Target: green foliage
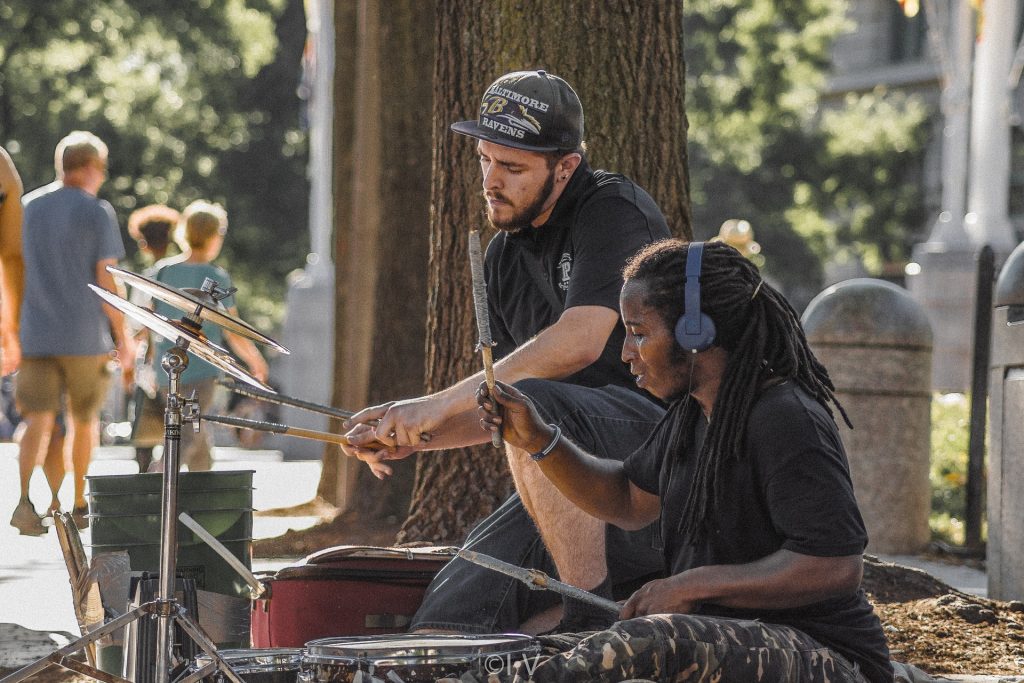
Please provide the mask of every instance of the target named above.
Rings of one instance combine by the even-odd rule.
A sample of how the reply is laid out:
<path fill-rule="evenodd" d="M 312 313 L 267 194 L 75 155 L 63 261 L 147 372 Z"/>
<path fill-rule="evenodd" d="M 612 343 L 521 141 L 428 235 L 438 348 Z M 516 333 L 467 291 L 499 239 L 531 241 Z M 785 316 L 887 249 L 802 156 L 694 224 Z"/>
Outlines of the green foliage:
<path fill-rule="evenodd" d="M 281 301 L 287 272 L 302 265 L 307 249 L 304 135 L 297 130 L 299 103 L 295 94 L 305 33 L 300 0 L 48 0 L 10 0 L 0 5 L 0 140 L 12 154 L 28 188 L 39 186 L 53 179 L 53 149 L 60 138 L 73 129 L 92 130 L 110 147 L 110 179 L 100 193 L 113 204 L 123 227 L 131 210 L 150 203 L 166 203 L 181 209 L 197 197 L 220 202 L 228 209 L 231 227 L 221 260 L 239 281 L 260 280 L 250 288 Z M 126 246 L 132 254 L 134 245 L 125 233 Z"/>
<path fill-rule="evenodd" d="M 966 506 L 966 479 L 968 459 L 968 445 L 970 405 L 967 397 L 962 394 L 935 395 L 932 405 L 931 457 L 930 478 L 932 495 L 930 525 L 933 536 L 954 545 L 961 545 L 964 541 L 964 525 Z"/>
<path fill-rule="evenodd" d="M 911 228 L 921 224 L 923 211 L 913 178 L 920 164 L 927 112 L 917 100 L 881 91 L 851 97 L 833 108 L 820 101 L 834 37 L 851 28 L 842 0 L 690 0 L 685 5 L 685 34 L 688 77 L 689 158 L 695 232 L 704 239 L 713 235 L 727 218 L 748 219 L 766 258 L 765 271 L 800 308 L 820 289 L 823 262 L 846 252 L 859 256 L 877 273 L 885 261 L 904 259 L 910 247 Z"/>

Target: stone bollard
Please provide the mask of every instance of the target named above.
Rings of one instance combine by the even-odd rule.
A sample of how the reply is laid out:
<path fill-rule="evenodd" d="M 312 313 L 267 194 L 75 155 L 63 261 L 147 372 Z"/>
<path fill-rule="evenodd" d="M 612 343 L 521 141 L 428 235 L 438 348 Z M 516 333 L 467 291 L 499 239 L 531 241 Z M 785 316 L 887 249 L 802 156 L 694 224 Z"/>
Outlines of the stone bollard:
<path fill-rule="evenodd" d="M 803 316 L 803 325 L 814 352 L 828 370 L 836 388 L 836 396 L 846 410 L 855 429 L 850 430 L 837 413 L 837 421 L 850 464 L 856 494 L 869 536 L 869 550 L 878 553 L 903 554 L 920 552 L 929 542 L 930 485 L 929 480 L 932 331 L 926 314 L 905 289 L 881 280 L 863 278 L 848 280 L 829 287 L 811 301 Z"/>
<path fill-rule="evenodd" d="M 1024 600 L 1024 243 L 1011 253 L 997 280 L 993 303 L 992 357 L 990 362 L 989 403 L 990 412 L 987 493 L 988 532 L 987 555 L 988 596 L 1000 600 Z"/>

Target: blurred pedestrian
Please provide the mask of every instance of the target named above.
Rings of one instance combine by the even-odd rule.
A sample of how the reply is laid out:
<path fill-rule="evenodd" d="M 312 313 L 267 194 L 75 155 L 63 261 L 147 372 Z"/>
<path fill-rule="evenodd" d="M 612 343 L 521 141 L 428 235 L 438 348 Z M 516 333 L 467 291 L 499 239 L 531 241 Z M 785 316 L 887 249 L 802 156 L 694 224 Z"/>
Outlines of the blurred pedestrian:
<path fill-rule="evenodd" d="M 135 241 L 146 262 L 151 265 L 166 257 L 172 240 L 172 232 L 178 223 L 180 216 L 179 212 L 174 209 L 162 204 L 153 204 L 138 209 L 130 215 L 128 223 L 128 233 Z"/>
<path fill-rule="evenodd" d="M 20 363 L 21 351 L 19 339 L 19 318 L 24 286 L 24 268 L 21 244 L 22 216 L 23 212 L 21 201 L 23 190 L 22 182 L 10 156 L 4 148 L 0 146 L 0 266 L 2 270 L 0 277 L 0 348 L 2 352 L 2 375 L 6 376 L 15 371 Z"/>
<path fill-rule="evenodd" d="M 99 411 L 105 397 L 111 373 L 111 352 L 116 348 L 126 382 L 131 382 L 134 343 L 120 311 L 105 305 L 86 285 L 93 284 L 123 296 L 123 290 L 105 268 L 126 255 L 112 206 L 96 196 L 107 177 L 108 149 L 93 133 L 75 130 L 58 143 L 55 155 L 56 181 L 29 193 L 24 199 L 23 246 L 25 265 L 25 288 L 20 320 L 22 358 L 15 396 L 26 426 L 19 450 L 21 497 L 10 522 L 24 534 L 42 534 L 46 530 L 28 498 L 29 479 L 46 448 L 64 397 L 69 415 L 74 483 L 73 516 L 79 527 L 88 525 L 84 480 L 98 439 Z M 62 457 L 47 476 L 52 495 L 51 509 L 59 509 L 58 490 L 64 474 Z"/>
<path fill-rule="evenodd" d="M 220 205 L 196 200 L 185 209 L 180 220 L 176 237 L 183 254 L 158 262 L 153 279 L 177 289 L 200 288 L 207 277 L 215 280 L 223 289 L 232 289 L 231 280 L 227 271 L 211 262 L 220 254 L 228 226 L 227 212 Z M 180 393 L 186 397 L 194 394 L 203 412 L 211 412 L 219 369 L 190 354 L 190 364 L 180 378 Z M 203 333 L 212 343 L 223 346 L 225 342 L 232 351 L 239 356 L 254 376 L 265 382 L 268 376 L 268 366 L 255 345 L 247 339 L 209 322 L 203 325 Z M 190 428 L 182 428 L 181 461 L 190 471 L 209 470 L 212 464 L 212 439 L 209 430 L 202 430 L 197 434 Z M 160 402 L 146 402 L 139 431 L 139 438 L 163 433 L 163 415 L 166 389 L 160 391 Z M 173 343 L 160 338 L 154 345 L 153 366 L 161 378 L 166 376 L 160 365 L 163 356 Z M 153 307 L 157 313 L 173 319 L 181 318 L 182 312 L 165 303 L 156 301 Z M 238 315 L 232 295 L 221 301 L 230 315 Z"/>
<path fill-rule="evenodd" d="M 152 434 L 145 438 L 138 434 L 146 402 L 156 400 L 159 382 L 159 378 L 152 369 L 153 349 L 148 328 L 140 326 L 135 338 L 139 341 L 136 354 L 136 387 L 132 397 L 132 411 L 133 419 L 132 442 L 135 448 L 135 458 L 141 472 L 146 472 L 152 462 L 154 447 L 162 443 L 162 434 Z M 180 219 L 179 211 L 162 204 L 153 204 L 138 209 L 129 216 L 128 233 L 135 241 L 148 267 L 141 272 L 148 277 L 154 277 L 157 271 L 156 263 L 166 257 L 172 241 L 172 234 Z M 148 305 L 148 296 L 136 288 L 130 295 L 130 301 L 140 305 Z"/>

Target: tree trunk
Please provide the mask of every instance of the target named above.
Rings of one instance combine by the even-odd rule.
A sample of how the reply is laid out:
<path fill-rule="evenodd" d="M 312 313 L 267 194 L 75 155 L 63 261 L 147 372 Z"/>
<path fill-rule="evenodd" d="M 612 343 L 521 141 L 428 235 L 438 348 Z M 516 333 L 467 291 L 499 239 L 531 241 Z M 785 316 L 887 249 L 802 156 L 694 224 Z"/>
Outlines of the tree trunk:
<path fill-rule="evenodd" d="M 485 227 L 474 141 L 452 134 L 447 127 L 456 120 L 475 118 L 479 101 L 487 85 L 499 75 L 513 70 L 543 68 L 566 79 L 579 93 L 585 112 L 589 157 L 594 166 L 627 174 L 652 194 L 677 234 L 691 236 L 685 144 L 684 69 L 682 54 L 682 3 L 669 0 L 623 0 L 553 3 L 542 0 L 438 0 L 433 109 L 434 132 L 427 332 L 427 391 L 439 390 L 480 369 L 473 349 L 476 340 L 466 248 L 467 230 Z M 399 540 L 459 541 L 471 525 L 494 509 L 510 492 L 511 484 L 503 454 L 489 446 L 420 457 L 410 511 Z"/>
<path fill-rule="evenodd" d="M 424 316 L 429 230 L 429 177 L 430 139 L 423 131 L 422 117 L 432 99 L 431 70 L 433 55 L 433 3 L 419 0 L 361 0 L 357 3 L 336 2 L 335 137 L 335 205 L 338 225 L 336 243 L 336 305 L 334 405 L 355 409 L 396 397 L 417 395 L 423 391 Z M 347 462 L 335 445 L 325 449 L 324 466 L 318 493 L 336 504 L 344 499 L 348 508 L 373 517 L 405 515 L 412 484 L 413 466 L 398 467 L 389 482 L 378 482 L 360 462 Z"/>

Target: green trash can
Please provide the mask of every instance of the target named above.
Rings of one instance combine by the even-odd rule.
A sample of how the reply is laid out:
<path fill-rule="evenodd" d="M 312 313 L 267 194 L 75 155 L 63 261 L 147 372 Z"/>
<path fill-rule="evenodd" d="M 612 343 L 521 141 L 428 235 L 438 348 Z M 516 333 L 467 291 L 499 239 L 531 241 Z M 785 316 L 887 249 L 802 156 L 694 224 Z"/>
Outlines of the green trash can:
<path fill-rule="evenodd" d="M 159 572 L 162 477 L 161 473 L 143 473 L 131 475 L 88 476 L 88 498 L 90 513 L 91 545 L 93 554 L 122 550 L 128 551 L 132 572 Z M 251 568 L 252 514 L 252 470 L 183 472 L 178 479 L 178 512 L 186 512 L 230 550 L 247 568 Z M 250 593 L 248 585 L 220 556 L 179 521 L 177 530 L 178 540 L 177 569 L 179 576 L 195 579 L 197 589 L 248 599 Z"/>
<path fill-rule="evenodd" d="M 159 573 L 163 476 L 159 473 L 142 473 L 129 475 L 87 476 L 92 557 L 106 552 L 127 551 L 133 576 L 143 572 Z M 253 470 L 181 472 L 178 481 L 178 512 L 186 512 L 223 544 L 246 568 L 250 568 L 253 525 L 252 509 Z M 179 577 L 194 580 L 196 589 L 218 594 L 214 613 L 199 611 L 200 624 L 213 636 L 218 629 L 223 633 L 246 634 L 213 639 L 219 647 L 248 647 L 249 585 L 210 547 L 179 521 L 177 528 L 178 546 L 176 572 Z M 98 650 L 100 669 L 121 676 L 124 654 L 121 646 L 109 646 Z"/>

